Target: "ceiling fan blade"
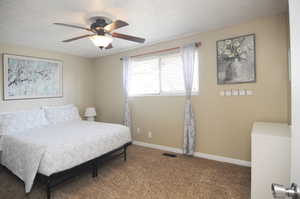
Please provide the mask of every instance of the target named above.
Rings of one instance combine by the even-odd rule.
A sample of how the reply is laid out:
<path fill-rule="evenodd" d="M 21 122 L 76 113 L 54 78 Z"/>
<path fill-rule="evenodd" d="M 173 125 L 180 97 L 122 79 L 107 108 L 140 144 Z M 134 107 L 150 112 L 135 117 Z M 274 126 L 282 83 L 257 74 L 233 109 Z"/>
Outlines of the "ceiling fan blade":
<path fill-rule="evenodd" d="M 93 31 L 89 28 L 87 28 L 75 25 L 60 23 L 52 23 L 55 25 L 64 26 L 74 28 L 81 29 L 89 31 Z"/>
<path fill-rule="evenodd" d="M 110 32 L 116 29 L 129 25 L 127 22 L 121 20 L 117 20 L 113 22 L 112 23 L 105 26 L 104 29 L 109 32 Z"/>
<path fill-rule="evenodd" d="M 94 34 L 87 34 L 85 35 L 84 35 L 76 37 L 69 39 L 61 41 L 63 42 L 69 42 L 80 39 L 92 36 L 96 35 Z"/>
<path fill-rule="evenodd" d="M 117 33 L 113 32 L 115 33 L 111 33 L 112 37 L 120 38 L 123 39 L 131 41 L 140 43 L 144 43 L 145 41 L 145 39 L 143 38 L 133 36 Z"/>
<path fill-rule="evenodd" d="M 113 47 L 111 43 L 106 47 L 105 48 L 105 49 L 109 49 L 113 48 Z"/>

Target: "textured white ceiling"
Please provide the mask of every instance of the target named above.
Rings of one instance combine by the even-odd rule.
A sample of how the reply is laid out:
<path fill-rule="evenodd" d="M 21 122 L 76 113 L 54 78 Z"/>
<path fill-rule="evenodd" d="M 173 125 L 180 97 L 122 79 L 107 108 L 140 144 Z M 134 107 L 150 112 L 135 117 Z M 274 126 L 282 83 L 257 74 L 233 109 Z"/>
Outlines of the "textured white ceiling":
<path fill-rule="evenodd" d="M 78 25 L 89 26 L 88 18 L 92 16 L 107 16 L 113 19 L 119 19 L 127 21 L 130 25 L 120 29 L 117 32 L 138 36 L 146 38 L 146 45 L 188 34 L 206 31 L 222 27 L 239 23 L 256 17 L 263 16 L 273 15 L 287 11 L 287 0 L 0 0 L 0 42 L 22 45 L 37 48 L 50 50 L 87 57 L 95 57 L 114 53 L 141 46 L 141 44 L 137 44 L 132 42 L 118 39 L 114 39 L 113 44 L 113 49 L 100 52 L 91 42 L 88 38 L 68 43 L 62 43 L 61 40 L 86 34 L 85 30 L 80 30 L 52 25 L 52 23 L 57 22 L 74 24 Z"/>

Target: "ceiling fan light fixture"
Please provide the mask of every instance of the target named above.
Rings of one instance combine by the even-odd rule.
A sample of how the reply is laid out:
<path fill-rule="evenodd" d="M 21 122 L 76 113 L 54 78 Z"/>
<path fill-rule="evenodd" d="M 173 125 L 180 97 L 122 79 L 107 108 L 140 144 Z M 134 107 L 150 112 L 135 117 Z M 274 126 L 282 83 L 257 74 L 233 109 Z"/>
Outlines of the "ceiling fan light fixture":
<path fill-rule="evenodd" d="M 89 37 L 91 41 L 92 41 L 95 46 L 100 47 L 107 47 L 113 40 L 113 38 L 105 35 L 106 36 L 100 35 L 94 35 L 96 36 Z"/>

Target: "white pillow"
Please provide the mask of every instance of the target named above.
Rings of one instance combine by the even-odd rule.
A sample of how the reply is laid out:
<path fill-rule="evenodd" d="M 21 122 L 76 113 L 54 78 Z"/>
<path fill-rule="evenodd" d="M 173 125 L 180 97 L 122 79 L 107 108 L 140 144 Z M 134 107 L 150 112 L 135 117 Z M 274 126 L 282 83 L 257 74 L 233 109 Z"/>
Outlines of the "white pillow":
<path fill-rule="evenodd" d="M 18 133 L 32 128 L 36 128 L 44 126 L 49 124 L 45 116 L 45 112 L 43 110 L 39 109 L 34 110 L 5 113 L 1 113 L 0 116 L 0 135 L 3 134 Z"/>
<path fill-rule="evenodd" d="M 45 111 L 46 117 L 51 124 L 55 124 L 65 122 L 72 121 L 81 120 L 77 107 L 73 105 L 63 105 L 65 106 L 47 107 L 43 107 L 43 108 Z"/>

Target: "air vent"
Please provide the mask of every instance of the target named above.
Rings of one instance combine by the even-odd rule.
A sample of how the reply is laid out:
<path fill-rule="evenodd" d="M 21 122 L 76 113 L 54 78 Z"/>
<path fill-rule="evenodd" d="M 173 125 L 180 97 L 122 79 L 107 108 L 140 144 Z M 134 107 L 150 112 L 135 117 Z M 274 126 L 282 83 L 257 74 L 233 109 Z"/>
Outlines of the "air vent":
<path fill-rule="evenodd" d="M 169 153 L 163 153 L 164 156 L 172 157 L 173 158 L 177 157 L 177 155 Z"/>

